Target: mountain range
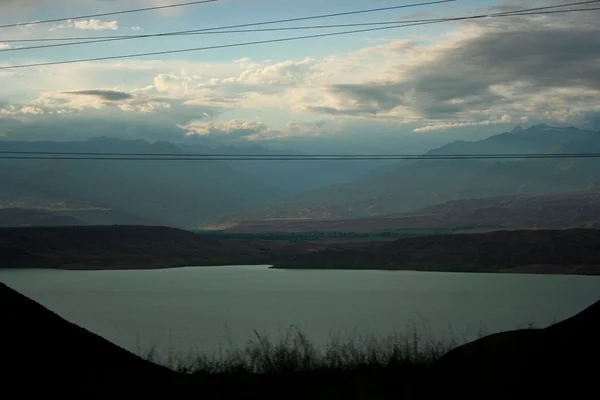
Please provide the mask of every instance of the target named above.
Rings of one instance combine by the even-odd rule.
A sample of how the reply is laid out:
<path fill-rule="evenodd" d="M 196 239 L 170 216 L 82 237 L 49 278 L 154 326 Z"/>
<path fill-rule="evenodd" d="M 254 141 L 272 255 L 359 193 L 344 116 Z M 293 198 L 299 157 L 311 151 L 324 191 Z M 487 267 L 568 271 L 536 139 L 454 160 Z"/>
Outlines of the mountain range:
<path fill-rule="evenodd" d="M 480 160 L 476 159 L 448 160 L 421 160 L 403 164 L 391 171 L 366 179 L 340 184 L 305 192 L 276 201 L 248 213 L 217 219 L 209 227 L 213 229 L 222 229 L 234 227 L 247 220 L 328 220 L 378 217 L 392 214 L 414 212 L 422 208 L 454 200 L 514 195 L 527 195 L 588 190 L 594 190 L 600 182 L 600 161 L 596 158 L 582 158 L 542 159 L 518 158 L 506 160 Z M 497 154 L 600 153 L 600 133 L 572 128 L 552 127 L 545 125 L 537 125 L 524 129 L 517 129 L 476 142 L 456 141 L 426 154 Z"/>
<path fill-rule="evenodd" d="M 369 172 L 367 166 L 359 162 L 334 165 L 329 162 L 293 161 L 220 161 L 92 160 L 56 160 L 66 154 L 105 154 L 183 155 L 187 154 L 226 155 L 252 154 L 259 155 L 302 155 L 291 151 L 277 152 L 258 146 L 243 148 L 226 147 L 216 148 L 199 145 L 177 145 L 166 142 L 151 143 L 145 140 L 122 140 L 106 136 L 79 142 L 39 142 L 5 141 L 0 142 L 0 204 L 0 208 L 39 210 L 54 213 L 58 216 L 77 218 L 82 224 L 124 224 L 165 225 L 189 228 L 202 226 L 217 214 L 240 212 L 282 197 L 320 186 L 357 179 Z M 30 220 L 18 221 L 20 225 L 35 225 L 49 223 L 50 219 L 40 220 L 33 215 Z M 10 157 L 32 157 L 32 153 L 40 153 L 52 159 L 15 159 Z M 4 224 L 17 223 L 7 218 Z"/>
<path fill-rule="evenodd" d="M 484 160 L 428 160 L 393 162 L 339 161 L 234 161 L 220 160 L 196 161 L 119 160 L 57 160 L 55 153 L 178 155 L 184 154 L 294 156 L 303 154 L 292 150 L 273 150 L 258 145 L 242 148 L 154 142 L 101 137 L 80 142 L 49 142 L 0 141 L 0 209 L 13 209 L 8 215 L 16 215 L 14 209 L 43 210 L 47 217 L 33 216 L 27 220 L 0 223 L 26 225 L 50 224 L 47 212 L 66 219 L 64 224 L 112 224 L 165 225 L 177 227 L 223 229 L 237 226 L 250 220 L 338 220 L 367 218 L 414 212 L 426 207 L 463 199 L 594 190 L 599 182 L 600 161 L 594 158 Z M 426 155 L 491 154 L 600 153 L 600 133 L 571 127 L 553 127 L 546 125 L 535 125 L 525 129 L 519 128 L 478 141 L 456 141 L 429 151 Z M 51 159 L 11 159 L 15 154 L 22 158 L 33 152 L 48 153 Z"/>

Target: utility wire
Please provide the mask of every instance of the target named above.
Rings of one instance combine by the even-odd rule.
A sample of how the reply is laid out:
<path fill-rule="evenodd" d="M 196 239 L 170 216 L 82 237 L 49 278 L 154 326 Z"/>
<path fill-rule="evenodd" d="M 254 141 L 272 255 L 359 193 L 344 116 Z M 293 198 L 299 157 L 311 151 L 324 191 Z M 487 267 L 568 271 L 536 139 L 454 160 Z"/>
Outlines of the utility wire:
<path fill-rule="evenodd" d="M 398 158 L 420 158 L 435 159 L 441 157 L 514 157 L 521 158 L 545 156 L 595 156 L 600 155 L 600 153 L 485 153 L 447 154 L 427 154 L 423 155 L 413 154 L 309 154 L 237 154 L 215 153 L 211 154 L 207 153 L 129 153 L 107 152 L 59 152 L 37 151 L 0 151 L 0 157 L 3 155 L 17 155 L 22 156 L 26 155 L 39 156 L 97 156 L 142 157 L 239 157 L 252 157 L 267 158 L 271 157 L 310 158 L 358 158 L 356 157 L 371 158 L 391 157 Z"/>
<path fill-rule="evenodd" d="M 186 31 L 144 35 L 136 36 L 119 36 L 113 37 L 109 36 L 94 38 L 94 40 L 86 40 L 78 42 L 23 47 L 9 48 L 0 50 L 0 52 L 29 50 L 34 49 L 57 47 L 64 47 L 78 45 L 99 43 L 117 41 L 137 39 L 161 37 L 182 36 L 208 35 L 223 34 L 246 33 L 269 32 L 299 30 L 320 29 L 350 27 L 384 25 L 397 25 L 405 23 L 422 22 L 434 22 L 444 20 L 443 19 L 427 19 L 400 21 L 385 21 L 377 22 L 355 23 L 321 25 L 303 26 L 287 27 L 269 28 L 247 29 L 234 30 L 196 31 Z M 2 40 L 0 42 L 5 43 L 21 42 L 24 40 Z M 29 42 L 39 42 L 40 40 L 30 38 Z M 40 41 L 54 41 L 57 39 L 43 39 Z M 80 41 L 86 38 L 79 38 Z"/>
<path fill-rule="evenodd" d="M 304 26 L 253 29 L 213 31 L 186 31 L 158 34 L 151 34 L 143 36 L 134 36 L 112 37 L 107 39 L 87 40 L 77 42 L 30 46 L 26 47 L 12 47 L 4 49 L 0 49 L 0 53 L 5 52 L 25 51 L 28 50 L 82 45 L 135 39 L 159 37 L 184 36 L 225 34 L 285 31 L 336 28 L 348 27 L 394 25 L 393 28 L 407 26 L 424 25 L 434 23 L 457 21 L 468 19 L 478 19 L 490 17 L 509 17 L 531 15 L 553 14 L 562 13 L 600 10 L 600 7 L 589 7 L 591 8 L 547 11 L 523 12 L 524 11 L 491 15 L 479 15 L 463 17 L 425 19 L 420 19 L 400 21 L 387 21 L 356 23 Z M 596 3 L 600 3 L 600 0 L 595 0 Z M 8 41 L 3 41 L 3 43 L 8 43 Z"/>
<path fill-rule="evenodd" d="M 181 49 L 141 53 L 98 57 L 72 60 L 47 62 L 6 66 L 0 67 L 0 70 L 15 69 L 44 66 L 58 65 L 98 61 L 103 61 L 127 58 L 133 58 L 191 52 L 206 50 L 240 47 L 264 44 L 286 42 L 351 34 L 358 33 L 378 31 L 398 28 L 456 21 L 478 19 L 490 17 L 511 17 L 523 15 L 534 15 L 548 13 L 552 11 L 530 12 L 522 12 L 516 11 L 510 14 L 505 13 L 493 15 L 488 14 L 486 15 L 459 17 L 436 20 L 429 22 L 423 22 L 380 27 L 329 33 L 325 33 L 302 36 L 237 43 L 230 44 Z M 600 8 L 591 8 L 571 10 L 563 10 L 560 12 L 580 12 L 600 9 Z"/>
<path fill-rule="evenodd" d="M 532 12 L 513 12 L 509 14 L 504 13 L 496 15 L 483 15 L 464 17 L 412 20 L 408 20 L 403 22 L 395 21 L 389 21 L 358 23 L 306 26 L 251 29 L 239 30 L 209 31 L 196 32 L 155 34 L 144 36 L 127 36 L 107 39 L 89 40 L 78 42 L 31 46 L 25 47 L 13 47 L 4 49 L 0 49 L 0 53 L 59 47 L 64 47 L 88 44 L 92 44 L 125 40 L 155 37 L 186 36 L 223 34 L 246 33 L 303 30 L 336 28 L 347 27 L 393 25 L 394 28 L 402 27 L 463 20 L 468 19 L 477 19 L 489 17 L 507 17 L 564 13 L 573 12 L 600 10 L 600 7 L 589 7 L 591 8 Z M 600 0 L 594 0 L 598 3 Z"/>
<path fill-rule="evenodd" d="M 269 28 L 234 30 L 192 30 L 141 35 L 96 37 L 92 40 L 81 40 L 84 38 L 79 38 L 80 42 L 63 43 L 44 45 L 39 45 L 24 47 L 12 47 L 0 50 L 0 53 L 5 52 L 23 51 L 37 49 L 72 46 L 110 42 L 146 38 L 161 37 L 203 35 L 224 34 L 268 32 L 333 28 L 367 26 L 388 25 L 396 25 L 389 28 L 408 26 L 413 26 L 421 24 L 440 23 L 444 22 L 459 21 L 467 19 L 478 19 L 490 17 L 502 17 L 526 15 L 547 14 L 565 13 L 570 12 L 599 10 L 600 7 L 579 9 L 560 10 L 537 12 L 548 8 L 556 8 L 560 6 L 552 6 L 548 7 L 541 7 L 511 11 L 492 14 L 485 14 L 463 17 L 458 17 L 425 19 L 354 23 L 322 25 Z M 569 6 L 592 3 L 600 3 L 600 0 L 594 0 L 581 3 L 568 4 Z M 11 41 L 1 41 L 8 44 Z M 30 41 L 35 41 L 35 39 L 27 39 Z M 559 7 L 565 7 L 564 4 Z"/>
<path fill-rule="evenodd" d="M 0 160 L 62 160 L 71 161 L 75 160 L 124 161 L 364 161 L 387 160 L 465 160 L 492 159 L 569 159 L 600 158 L 600 153 L 582 153 L 578 154 L 540 154 L 518 155 L 509 154 L 503 155 L 448 155 L 431 157 L 426 155 L 420 156 L 391 156 L 377 157 L 367 156 L 345 157 L 336 156 L 334 157 L 317 157 L 313 156 L 299 157 L 292 157 L 288 156 L 280 157 L 258 157 L 252 158 L 236 156 L 226 157 L 221 156 L 217 157 L 200 156 L 190 157 L 183 157 L 182 155 L 167 157 L 158 157 L 155 155 L 148 155 L 145 157 L 119 157 L 113 156 L 109 157 L 105 156 L 92 157 L 86 156 L 66 156 L 62 157 L 52 156 L 0 156 Z"/>
<path fill-rule="evenodd" d="M 263 32 L 286 30 L 326 28 L 347 27 L 369 25 L 399 24 L 404 23 L 444 21 L 449 18 L 438 18 L 414 20 L 402 20 L 379 22 L 325 25 L 270 28 L 263 29 L 222 31 L 228 29 L 263 25 L 312 19 L 325 18 L 340 15 L 338 14 L 327 14 L 322 15 L 282 20 L 268 21 L 237 25 L 169 32 L 150 34 L 120 35 L 85 37 L 40 38 L 32 39 L 4 39 L 0 41 L 4 43 L 34 42 L 55 41 L 75 41 L 90 40 L 95 41 L 99 39 L 108 39 L 123 40 L 156 37 L 201 34 L 232 33 Z M 550 6 L 539 7 L 486 14 L 481 14 L 481 16 L 496 16 L 505 15 L 530 11 L 537 11 L 591 4 L 600 2 L 600 0 L 590 0 L 586 1 Z M 438 4 L 438 2 L 423 3 L 399 6 L 403 8 Z M 353 12 L 354 14 L 381 11 L 384 9 L 369 9 Z"/>
<path fill-rule="evenodd" d="M 202 0 L 200 1 L 194 1 L 190 2 L 167 5 L 133 9 L 110 12 L 67 17 L 63 17 L 55 19 L 51 19 L 35 21 L 15 23 L 10 24 L 0 25 L 0 28 L 8 28 L 17 27 L 25 25 L 34 25 L 58 22 L 80 19 L 84 19 L 125 14 L 144 12 L 157 10 L 177 8 L 182 7 L 216 2 L 219 0 Z"/>
<path fill-rule="evenodd" d="M 325 14 L 287 19 L 274 20 L 208 28 L 150 34 L 144 34 L 120 36 L 113 36 L 95 37 L 90 40 L 86 40 L 86 38 L 73 38 L 73 40 L 80 40 L 80 42 L 72 43 L 66 43 L 44 46 L 35 46 L 23 48 L 13 48 L 4 50 L 14 51 L 52 47 L 57 47 L 107 42 L 155 37 L 174 36 L 181 35 L 198 34 L 221 33 L 220 30 L 247 27 L 274 24 L 326 18 L 349 15 L 370 13 L 432 5 L 454 2 L 458 0 L 439 0 L 433 1 L 370 9 L 331 14 Z M 263 30 L 243 30 L 241 31 L 229 31 L 225 33 L 259 32 Z M 288 30 L 289 28 L 273 28 L 264 31 Z M 1 40 L 1 42 L 6 43 L 18 42 L 18 40 Z M 389 23 L 401 23 L 401 21 L 397 21 Z M 27 39 L 27 41 L 36 41 L 33 39 Z M 54 40 L 52 39 L 42 39 L 45 40 Z"/>

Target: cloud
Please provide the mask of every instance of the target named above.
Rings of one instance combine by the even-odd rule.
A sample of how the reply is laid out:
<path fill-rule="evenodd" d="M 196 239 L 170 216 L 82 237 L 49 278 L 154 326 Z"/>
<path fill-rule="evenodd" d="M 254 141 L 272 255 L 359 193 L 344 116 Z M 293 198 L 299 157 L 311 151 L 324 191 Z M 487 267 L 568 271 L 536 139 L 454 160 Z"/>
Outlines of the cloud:
<path fill-rule="evenodd" d="M 442 131 L 455 128 L 471 127 L 476 126 L 482 126 L 504 124 L 522 124 L 528 122 L 529 118 L 527 117 L 523 117 L 516 119 L 506 114 L 499 118 L 480 121 L 471 121 L 439 122 L 413 129 L 413 132 L 418 133 L 424 133 L 436 131 Z"/>
<path fill-rule="evenodd" d="M 97 19 L 91 19 L 87 20 L 76 21 L 72 20 L 68 20 L 64 23 L 60 24 L 56 24 L 48 31 L 55 31 L 55 30 L 72 28 L 80 30 L 92 30 L 97 31 L 114 30 L 118 30 L 119 28 L 118 22 L 114 20 L 112 21 L 104 21 Z"/>
<path fill-rule="evenodd" d="M 385 74 L 371 75 L 358 83 L 333 83 L 326 86 L 326 93 L 314 101 L 305 103 L 306 110 L 327 115 L 370 118 L 395 118 L 413 122 L 420 119 L 424 123 L 423 132 L 446 127 L 510 122 L 501 117 L 506 114 L 517 120 L 538 117 L 556 120 L 567 120 L 584 112 L 597 109 L 600 99 L 600 27 L 590 21 L 589 17 L 577 17 L 577 23 L 564 16 L 560 18 L 552 17 L 522 17 L 493 22 L 464 24 L 457 32 L 431 44 L 390 43 L 366 49 L 361 53 L 387 52 L 395 62 Z"/>
<path fill-rule="evenodd" d="M 75 29 L 88 30 L 94 30 L 98 31 L 109 30 L 119 30 L 118 21 L 103 21 L 96 19 L 89 19 L 91 20 L 75 21 Z"/>
<path fill-rule="evenodd" d="M 185 130 L 187 136 L 224 136 L 237 139 L 261 134 L 269 131 L 269 127 L 265 124 L 258 121 L 248 121 L 230 120 L 232 121 L 218 123 L 208 122 L 201 122 L 195 121 L 179 127 Z"/>
<path fill-rule="evenodd" d="M 118 91 L 110 90 L 81 90 L 77 91 L 65 92 L 63 93 L 73 95 L 92 96 L 97 97 L 104 100 L 109 101 L 113 101 L 128 100 L 133 98 L 133 94 Z"/>
<path fill-rule="evenodd" d="M 216 138 L 223 142 L 225 141 L 229 143 L 243 141 L 251 142 L 260 141 L 269 141 L 289 138 L 310 137 L 319 136 L 324 132 L 330 131 L 327 127 L 331 122 L 321 120 L 306 122 L 291 121 L 279 129 L 273 129 L 268 125 L 258 120 L 229 120 L 231 121 L 218 122 L 194 121 L 188 124 L 179 126 L 185 131 L 188 138 L 201 137 L 207 137 Z"/>
<path fill-rule="evenodd" d="M 442 34 L 366 43 L 364 48 L 317 58 L 303 55 L 295 59 L 261 60 L 240 54 L 240 58 L 227 62 L 212 62 L 181 59 L 131 60 L 76 64 L 18 71 L 18 80 L 0 74 L 4 96 L 14 107 L 5 111 L 24 119 L 26 106 L 41 108 L 45 116 L 74 114 L 117 119 L 136 116 L 170 124 L 191 139 L 203 137 L 240 141 L 310 139 L 328 140 L 342 131 L 367 143 L 409 134 L 420 137 L 466 132 L 500 130 L 506 125 L 537 122 L 585 124 L 597 126 L 600 98 L 600 30 L 590 13 L 488 19 L 480 22 L 457 23 Z M 529 2 L 505 1 L 500 7 L 532 7 L 550 3 L 533 0 Z M 314 121 L 328 121 L 319 127 Z"/>

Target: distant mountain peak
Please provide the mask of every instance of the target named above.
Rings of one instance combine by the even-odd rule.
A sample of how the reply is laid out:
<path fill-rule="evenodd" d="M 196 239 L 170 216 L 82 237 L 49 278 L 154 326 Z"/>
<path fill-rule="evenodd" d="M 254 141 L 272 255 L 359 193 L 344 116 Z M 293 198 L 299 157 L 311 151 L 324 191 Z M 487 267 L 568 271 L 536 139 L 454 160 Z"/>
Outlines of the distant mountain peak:
<path fill-rule="evenodd" d="M 513 133 L 519 133 L 524 131 L 522 127 L 521 126 L 517 126 L 510 132 Z"/>

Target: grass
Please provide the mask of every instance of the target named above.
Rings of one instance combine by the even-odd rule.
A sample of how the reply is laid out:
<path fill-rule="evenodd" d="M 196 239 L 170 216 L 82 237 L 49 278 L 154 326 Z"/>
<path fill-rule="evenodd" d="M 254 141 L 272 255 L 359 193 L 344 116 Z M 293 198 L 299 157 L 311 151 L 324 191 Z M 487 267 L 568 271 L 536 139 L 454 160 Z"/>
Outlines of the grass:
<path fill-rule="evenodd" d="M 324 346 L 317 346 L 298 327 L 292 326 L 277 340 L 256 331 L 243 347 L 236 347 L 232 345 L 215 353 L 190 352 L 188 355 L 171 351 L 166 359 L 161 357 L 156 346 L 140 355 L 149 361 L 166 366 L 176 371 L 187 374 L 218 374 L 239 373 L 277 375 L 281 374 L 332 371 L 342 372 L 359 370 L 409 366 L 427 366 L 452 349 L 468 341 L 466 335 L 457 336 L 452 334 L 444 339 L 436 339 L 413 324 L 408 327 L 405 334 L 394 333 L 385 336 L 356 334 L 345 339 L 338 335 L 332 337 Z M 479 329 L 478 337 L 486 336 L 487 332 L 484 327 Z M 534 324 L 528 323 L 527 328 L 533 328 Z"/>

